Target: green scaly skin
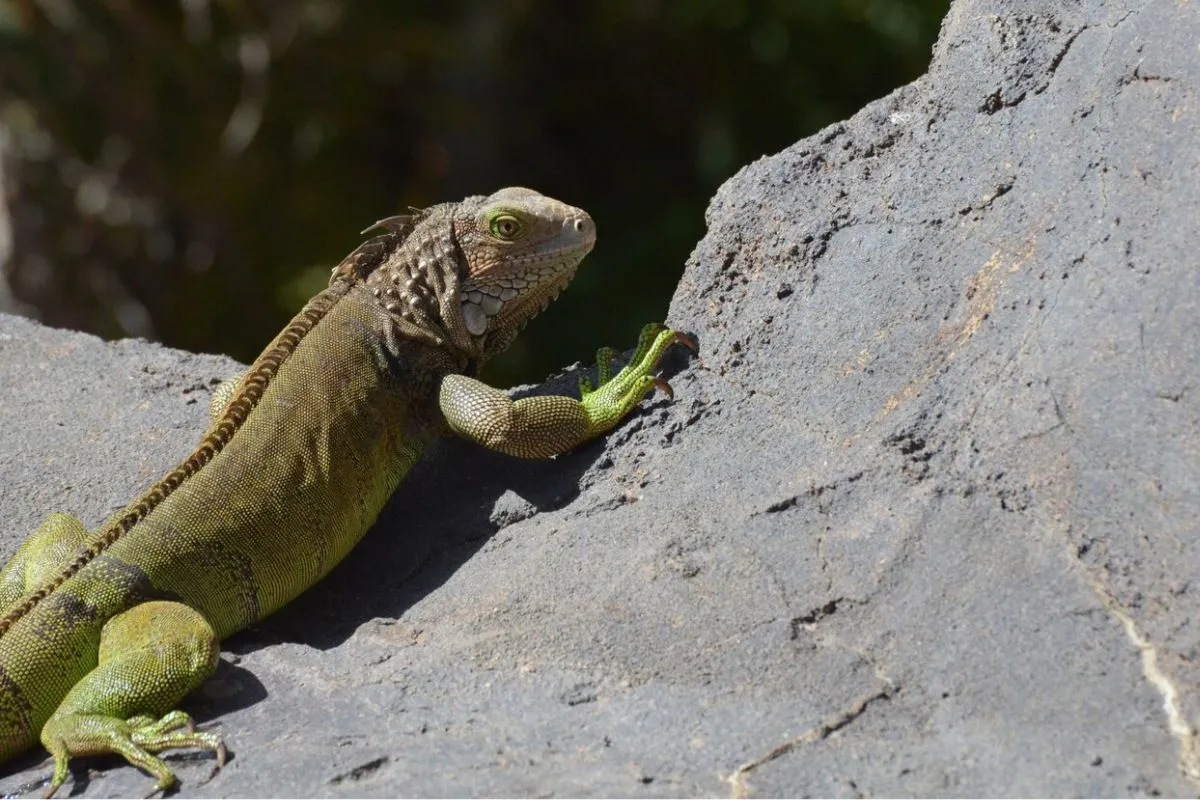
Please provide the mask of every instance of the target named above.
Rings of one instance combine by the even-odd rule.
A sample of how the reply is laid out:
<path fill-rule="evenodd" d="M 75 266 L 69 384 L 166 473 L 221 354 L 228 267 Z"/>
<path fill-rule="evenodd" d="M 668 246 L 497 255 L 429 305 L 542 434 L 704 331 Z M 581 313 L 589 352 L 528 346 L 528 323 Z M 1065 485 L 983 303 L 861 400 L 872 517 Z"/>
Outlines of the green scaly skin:
<path fill-rule="evenodd" d="M 599 386 L 581 382 L 582 400 L 547 395 L 516 400 L 470 377 L 481 363 L 509 345 L 519 330 L 563 289 L 595 241 L 594 225 L 587 213 L 526 189 L 511 188 L 379 222 L 386 232 L 363 243 L 335 269 L 329 287 L 312 299 L 242 377 L 214 396 L 213 424 L 191 456 L 93 534 L 72 516 L 53 514 L 31 535 L 0 574 L 0 763 L 42 742 L 55 761 L 48 797 L 64 783 L 72 756 L 117 753 L 155 778 L 155 791 L 173 786 L 176 777 L 157 754 L 173 748 L 207 748 L 223 764 L 226 748 L 217 734 L 196 731 L 189 716 L 175 707 L 217 667 L 220 640 L 279 609 L 326 574 L 356 544 L 430 441 L 451 432 L 513 456 L 548 458 L 610 430 L 654 388 L 670 388 L 654 374 L 662 355 L 675 342 L 695 348 L 689 339 L 658 324 L 645 327 L 632 362 L 613 376 L 611 350 L 600 350 Z"/>

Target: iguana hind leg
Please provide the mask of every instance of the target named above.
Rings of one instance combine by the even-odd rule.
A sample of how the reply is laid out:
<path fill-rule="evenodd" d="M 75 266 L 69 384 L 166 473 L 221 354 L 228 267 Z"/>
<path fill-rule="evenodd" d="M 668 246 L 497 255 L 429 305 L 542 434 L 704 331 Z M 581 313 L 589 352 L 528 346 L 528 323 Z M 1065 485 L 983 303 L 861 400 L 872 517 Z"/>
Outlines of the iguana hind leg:
<path fill-rule="evenodd" d="M 187 713 L 168 710 L 215 671 L 220 648 L 211 626 L 198 611 L 180 603 L 150 600 L 118 615 L 106 622 L 101 635 L 98 666 L 74 686 L 42 729 L 41 740 L 56 762 L 47 798 L 66 781 L 70 757 L 116 753 L 156 778 L 155 790 L 164 790 L 175 783 L 175 775 L 157 753 L 174 748 L 195 747 L 213 750 L 219 766 L 224 762 L 225 749 L 219 735 L 196 731 Z"/>
<path fill-rule="evenodd" d="M 89 535 L 89 531 L 80 520 L 66 514 L 56 513 L 48 516 L 26 539 L 0 572 L 0 615 L 6 614 L 18 601 L 60 573 L 75 555 Z"/>

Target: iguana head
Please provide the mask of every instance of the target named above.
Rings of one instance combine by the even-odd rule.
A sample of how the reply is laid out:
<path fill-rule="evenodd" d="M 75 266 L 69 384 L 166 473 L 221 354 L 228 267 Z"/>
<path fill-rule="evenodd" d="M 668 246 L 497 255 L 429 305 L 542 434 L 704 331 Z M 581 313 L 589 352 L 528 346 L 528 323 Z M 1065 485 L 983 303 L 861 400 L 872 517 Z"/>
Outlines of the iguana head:
<path fill-rule="evenodd" d="M 508 345 L 519 330 L 558 296 L 575 274 L 578 265 L 595 244 L 595 224 L 586 212 L 528 189 L 510 187 L 483 199 L 475 209 L 463 202 L 453 224 L 456 239 L 468 266 L 459 286 L 459 310 L 467 333 L 485 343 L 486 356 Z"/>
<path fill-rule="evenodd" d="M 486 197 L 478 196 L 379 221 L 389 233 L 365 242 L 334 269 L 334 278 L 363 279 L 396 322 L 408 334 L 439 347 L 451 346 L 470 359 L 484 360 L 506 348 L 524 325 L 559 295 L 595 242 L 595 224 L 586 212 L 525 188 L 509 187 Z"/>

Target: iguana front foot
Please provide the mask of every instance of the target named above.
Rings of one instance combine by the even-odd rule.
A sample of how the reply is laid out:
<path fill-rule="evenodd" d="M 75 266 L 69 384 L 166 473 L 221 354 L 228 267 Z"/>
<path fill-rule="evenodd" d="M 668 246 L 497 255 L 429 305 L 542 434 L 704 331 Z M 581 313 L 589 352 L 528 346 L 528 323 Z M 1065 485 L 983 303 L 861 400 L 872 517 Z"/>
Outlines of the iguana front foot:
<path fill-rule="evenodd" d="M 152 793 L 169 789 L 177 780 L 172 770 L 156 754 L 169 749 L 193 747 L 214 751 L 218 768 L 225 763 L 226 749 L 219 735 L 196 731 L 191 717 L 178 709 L 158 716 L 152 711 L 172 706 L 214 672 L 220 649 L 211 627 L 199 612 L 183 604 L 166 601 L 149 601 L 111 618 L 101 633 L 99 664 L 72 688 L 41 731 L 41 742 L 54 758 L 55 768 L 46 796 L 50 798 L 67 779 L 70 757 L 117 754 L 157 779 Z"/>
<path fill-rule="evenodd" d="M 642 328 L 637 346 L 627 365 L 613 377 L 612 372 L 612 361 L 617 354 L 612 348 L 601 348 L 597 353 L 598 385 L 593 387 L 587 378 L 582 378 L 579 385 L 582 403 L 589 411 L 596 423 L 605 426 L 601 430 L 608 430 L 631 411 L 654 387 L 673 399 L 673 390 L 668 382 L 654 374 L 665 353 L 673 344 L 681 344 L 696 353 L 697 343 L 686 334 L 671 329 L 660 323 L 650 323 Z"/>

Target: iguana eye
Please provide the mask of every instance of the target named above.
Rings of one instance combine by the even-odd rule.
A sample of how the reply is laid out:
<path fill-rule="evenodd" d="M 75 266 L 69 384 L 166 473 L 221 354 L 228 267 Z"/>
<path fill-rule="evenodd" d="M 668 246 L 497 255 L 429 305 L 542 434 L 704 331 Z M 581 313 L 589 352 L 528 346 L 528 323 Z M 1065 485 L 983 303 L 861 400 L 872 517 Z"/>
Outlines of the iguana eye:
<path fill-rule="evenodd" d="M 498 238 L 511 241 L 520 237 L 523 232 L 523 226 L 520 220 L 516 217 L 510 214 L 500 214 L 490 220 L 489 229 L 492 234 Z"/>

